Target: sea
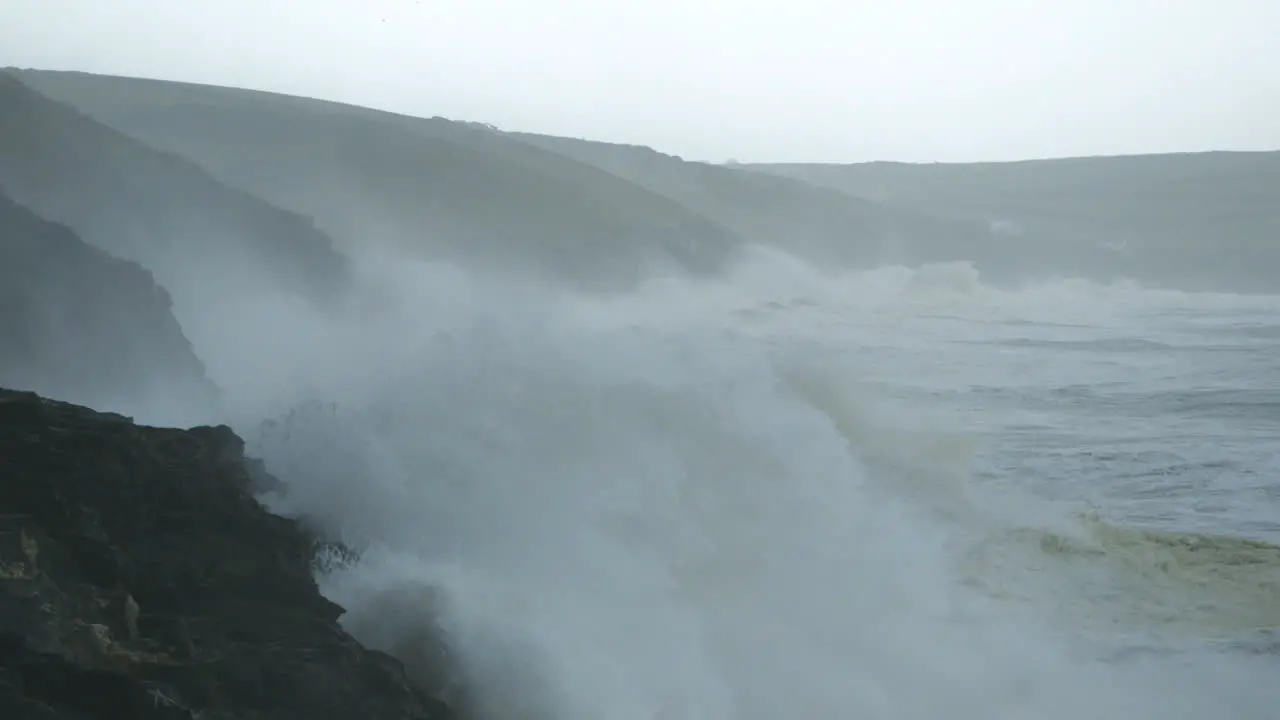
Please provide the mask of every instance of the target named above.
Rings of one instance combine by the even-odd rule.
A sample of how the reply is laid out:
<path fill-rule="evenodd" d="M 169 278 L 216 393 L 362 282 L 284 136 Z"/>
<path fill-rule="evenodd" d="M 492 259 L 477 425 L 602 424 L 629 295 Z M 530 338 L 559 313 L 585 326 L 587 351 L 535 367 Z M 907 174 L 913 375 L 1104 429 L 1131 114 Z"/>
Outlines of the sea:
<path fill-rule="evenodd" d="M 275 509 L 324 527 L 356 550 L 318 569 L 322 591 L 349 610 L 343 621 L 362 641 L 393 652 L 476 720 L 1083 720 L 1280 718 L 1280 405 L 1280 297 L 1181 292 L 1063 277 L 995 288 L 966 263 L 836 273 L 760 248 L 723 278 L 656 278 L 631 293 L 591 297 L 429 265 L 386 264 L 369 271 L 368 293 L 341 318 L 305 318 L 295 306 L 226 308 L 244 341 L 216 343 L 227 324 L 184 322 L 228 398 L 236 428 L 290 490 L 264 499 Z"/>

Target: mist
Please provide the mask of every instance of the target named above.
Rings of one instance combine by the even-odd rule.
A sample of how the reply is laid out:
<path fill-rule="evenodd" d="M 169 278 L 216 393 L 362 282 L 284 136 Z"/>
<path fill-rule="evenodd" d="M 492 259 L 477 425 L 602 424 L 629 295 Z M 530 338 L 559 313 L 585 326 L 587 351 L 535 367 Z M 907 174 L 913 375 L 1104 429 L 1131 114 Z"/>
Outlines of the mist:
<path fill-rule="evenodd" d="M 289 488 L 263 501 L 351 545 L 360 557 L 319 576 L 324 592 L 349 610 L 342 623 L 361 640 L 399 656 L 422 687 L 449 699 L 465 718 L 596 718 L 955 717 L 1210 716 L 1266 717 L 1274 705 L 1268 665 L 1192 654 L 1183 662 L 1099 659 L 1079 635 L 1091 620 L 1068 576 L 1041 577 L 1034 548 L 1006 547 L 997 580 L 1032 600 L 1014 605 L 973 589 L 963 561 L 976 539 L 1000 538 L 1029 519 L 1070 527 L 1071 515 L 1013 496 L 987 498 L 966 471 L 977 441 L 942 414 L 904 421 L 870 381 L 840 359 L 851 349 L 824 338 L 825 310 L 867 314 L 861 344 L 907 319 L 939 312 L 1063 320 L 1114 317 L 1117 300 L 1142 300 L 1140 288 L 1064 284 L 1009 294 L 986 286 L 965 265 L 918 269 L 890 267 L 830 277 L 776 250 L 755 249 L 721 279 L 659 278 L 612 300 L 538 280 L 512 281 L 442 263 L 355 257 L 352 289 L 338 308 L 318 309 L 286 294 L 234 294 L 217 304 L 174 311 L 223 396 L 206 422 L 230 422 Z M 192 407 L 179 401 L 139 419 L 160 424 L 192 417 Z M 810 315 L 779 324 L 768 318 L 789 310 Z M 1182 301 L 1173 293 L 1146 297 L 1155 306 Z M 1224 296 L 1219 302 L 1249 306 L 1249 299 Z M 1066 310 L 1091 294 L 1098 302 Z"/>
<path fill-rule="evenodd" d="M 1082 191 L 1063 201 L 1058 164 L 1018 164 L 1039 211 L 990 219 L 991 200 L 1010 196 L 985 167 L 955 167 L 954 177 L 875 175 L 875 193 L 851 188 L 867 167 L 721 167 L 686 161 L 654 150 L 400 116 L 248 91 L 79 74 L 14 71 L 0 152 L 0 178 L 36 240 L 19 245 L 33 282 L 0 275 L 28 309 L 66 298 L 81 325 L 124 317 L 118 343 L 155 362 L 111 377 L 78 363 L 38 378 L 39 387 L 155 424 L 229 423 L 286 487 L 262 494 L 261 502 L 351 549 L 324 560 L 316 578 L 358 640 L 397 656 L 420 687 L 469 720 L 892 718 L 1270 717 L 1279 697 L 1274 682 L 1275 577 L 1280 565 L 1270 487 L 1257 482 L 1276 457 L 1273 395 L 1280 300 L 1265 237 L 1275 219 L 1274 157 L 1164 156 L 1161 173 L 1132 175 L 1133 159 L 1106 159 L 1070 178 Z M 0 382 L 33 385 L 31 357 L 106 356 L 113 342 L 91 342 L 35 313 L 0 316 L 40 352 L 2 356 Z M 217 387 L 199 397 L 142 381 L 182 365 L 181 388 Z M 53 227 L 84 267 L 41 256 Z M 1197 263 L 1223 247 L 1250 248 L 1246 263 Z M 1101 246 L 1124 234 L 1136 258 L 1121 266 Z M 73 296 L 74 281 L 119 274 L 97 294 Z M 1019 236 L 992 230 L 991 220 L 1023 223 Z"/>
<path fill-rule="evenodd" d="M 258 300 L 252 315 L 233 305 L 187 320 L 212 376 L 226 390 L 226 414 L 290 486 L 285 496 L 266 498 L 279 512 L 307 517 L 361 551 L 360 561 L 321 578 L 326 593 L 349 609 L 344 622 L 363 640 L 397 653 L 422 674 L 422 684 L 460 699 L 474 718 L 765 718 L 799 716 L 949 717 L 1211 716 L 1227 696 L 1234 717 L 1264 717 L 1271 701 L 1258 665 L 1193 661 L 1185 667 L 1092 661 L 1077 637 L 1087 618 L 1071 616 L 1068 602 L 1010 608 L 966 589 L 960 563 L 966 544 L 1052 511 L 1012 497 L 986 499 L 964 470 L 972 439 L 939 416 L 905 425 L 819 335 L 804 334 L 779 347 L 787 326 L 734 328 L 725 318 L 809 297 L 817 302 L 878 303 L 889 319 L 939 307 L 961 312 L 1026 312 L 1063 319 L 1058 296 L 1072 288 L 1042 288 L 1007 299 L 979 284 L 889 268 L 828 281 L 795 259 L 762 250 L 722 280 L 659 280 L 631 296 L 607 302 L 555 287 L 478 281 L 464 270 L 443 264 L 362 262 L 353 302 L 334 318 Z M 1020 592 L 1039 597 L 1072 592 L 1062 579 L 1037 577 L 1034 556 L 1014 547 L 1008 561 L 1027 565 L 1010 576 Z M 1115 314 L 1099 301 L 1093 316 Z"/>

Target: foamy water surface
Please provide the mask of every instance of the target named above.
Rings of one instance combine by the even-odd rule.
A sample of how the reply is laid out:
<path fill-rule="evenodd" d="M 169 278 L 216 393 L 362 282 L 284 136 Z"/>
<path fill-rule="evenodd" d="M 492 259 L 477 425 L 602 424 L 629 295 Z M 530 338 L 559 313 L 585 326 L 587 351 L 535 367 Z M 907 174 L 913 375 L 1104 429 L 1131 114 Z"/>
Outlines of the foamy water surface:
<path fill-rule="evenodd" d="M 256 352 L 271 359 L 269 374 L 250 355 L 205 353 L 211 372 L 231 393 L 241 430 L 293 488 L 277 508 L 319 518 L 364 550 L 360 563 L 322 577 L 325 592 L 350 609 L 346 622 L 366 640 L 411 656 L 417 630 L 438 625 L 458 668 L 455 680 L 477 718 L 611 719 L 944 718 L 1273 718 L 1280 697 L 1268 630 L 1280 623 L 1280 519 L 1275 472 L 1280 451 L 1280 298 L 1192 295 L 1065 280 L 1003 291 L 987 286 L 964 264 L 828 276 L 783 256 L 760 252 L 724 282 L 656 281 L 632 294 L 602 301 L 488 284 L 444 268 L 397 268 L 344 325 L 301 321 L 286 310 L 257 309 L 264 329 L 288 316 L 290 334 L 264 332 Z M 293 418 L 263 433 L 255 420 L 293 407 Z"/>

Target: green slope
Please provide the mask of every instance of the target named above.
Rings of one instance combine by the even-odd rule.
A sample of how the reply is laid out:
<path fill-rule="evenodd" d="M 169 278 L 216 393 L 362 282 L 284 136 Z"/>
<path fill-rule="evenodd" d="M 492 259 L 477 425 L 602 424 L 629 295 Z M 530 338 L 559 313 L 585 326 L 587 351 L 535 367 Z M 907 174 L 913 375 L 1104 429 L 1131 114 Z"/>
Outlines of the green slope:
<path fill-rule="evenodd" d="M 19 71 L 24 81 L 125 133 L 191 159 L 221 178 L 272 202 L 311 216 L 355 252 L 383 246 L 505 270 L 530 271 L 599 289 L 629 285 L 653 267 L 713 272 L 731 258 L 740 241 L 731 231 L 669 199 L 592 166 L 528 144 L 480 125 L 408 117 L 339 104 L 266 93 L 180 83 L 62 72 Z"/>
<path fill-rule="evenodd" d="M 948 164 L 873 163 L 849 165 L 791 164 L 751 166 L 757 170 L 806 181 L 906 208 L 950 217 L 994 222 L 1020 239 L 1021 262 L 1028 267 L 1040 266 L 1095 277 L 1127 276 L 1153 284 L 1178 288 L 1252 292 L 1280 292 L 1280 152 L 1245 153 L 1207 153 L 1079 158 L 1002 163 Z"/>
<path fill-rule="evenodd" d="M 842 267 L 877 265 L 887 263 L 915 263 L 964 259 L 963 248 L 986 247 L 997 241 L 983 223 L 946 219 L 853 196 L 820 185 L 736 167 L 690 162 L 643 147 L 531 134 L 518 134 L 519 139 L 594 165 L 672 199 L 733 229 L 747 241 L 775 246 L 824 265 Z"/>
<path fill-rule="evenodd" d="M 0 386 L 34 391 L 81 402 L 94 402 L 116 409 L 154 397 L 172 406 L 185 401 L 204 408 L 216 400 L 217 392 L 170 309 L 168 293 L 155 284 L 150 273 L 136 263 L 121 260 L 83 242 L 69 227 L 46 221 L 0 192 Z"/>
<path fill-rule="evenodd" d="M 333 249 L 331 241 L 305 218 L 283 210 L 221 182 L 185 158 L 156 150 L 24 85 L 11 75 L 0 72 L 0 181 L 12 198 L 51 220 L 66 224 L 89 241 L 118 256 L 144 264 L 182 301 L 193 293 L 210 300 L 231 289 L 276 288 L 295 291 L 315 300 L 328 300 L 341 292 L 348 278 L 347 260 Z"/>
<path fill-rule="evenodd" d="M 238 89 L 61 72 L 19 71 L 23 80 L 124 133 L 197 162 L 220 179 L 294 211 L 310 215 L 353 252 L 390 248 L 502 270 L 536 273 L 595 288 L 625 288 L 653 269 L 713 272 L 727 264 L 745 242 L 778 246 L 828 268 L 972 260 L 987 278 L 1002 282 L 1077 275 L 1106 280 L 1127 277 L 1158 286 L 1235 291 L 1280 291 L 1280 159 L 1280 154 L 1232 153 L 959 165 L 778 165 L 722 166 L 690 162 L 645 148 L 494 130 L 478 124 L 415 118 L 330 102 Z"/>

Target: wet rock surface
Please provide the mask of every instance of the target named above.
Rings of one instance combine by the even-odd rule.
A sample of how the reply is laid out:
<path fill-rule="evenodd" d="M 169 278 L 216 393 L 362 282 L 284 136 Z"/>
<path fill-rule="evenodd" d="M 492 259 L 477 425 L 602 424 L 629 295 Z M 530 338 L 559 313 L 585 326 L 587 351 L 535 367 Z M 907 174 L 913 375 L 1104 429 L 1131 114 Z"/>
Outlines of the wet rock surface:
<path fill-rule="evenodd" d="M 246 466 L 242 442 L 228 427 L 201 427 L 184 430 L 142 427 L 123 417 L 44 399 L 34 394 L 0 389 L 0 714 L 1 718 L 288 719 L 443 719 L 453 717 L 449 710 L 411 685 L 399 660 L 363 647 L 337 625 L 343 609 L 319 595 L 311 570 L 318 542 L 294 521 L 268 513 L 252 496 L 263 471 Z"/>

